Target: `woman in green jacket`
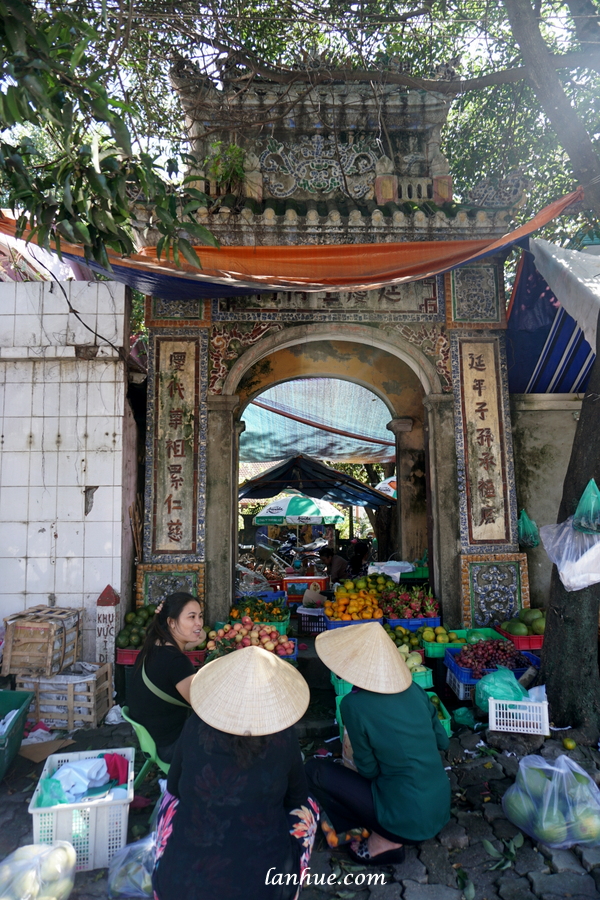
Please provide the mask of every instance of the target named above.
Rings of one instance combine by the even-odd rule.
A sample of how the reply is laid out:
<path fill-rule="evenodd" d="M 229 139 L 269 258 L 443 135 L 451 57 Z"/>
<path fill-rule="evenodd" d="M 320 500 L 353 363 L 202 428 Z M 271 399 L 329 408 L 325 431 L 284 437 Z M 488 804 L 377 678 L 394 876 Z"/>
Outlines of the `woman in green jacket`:
<path fill-rule="evenodd" d="M 369 837 L 352 843 L 349 852 L 353 859 L 364 864 L 386 864 L 403 862 L 405 844 L 414 844 L 434 837 L 450 819 L 450 785 L 439 752 L 447 748 L 449 740 L 440 723 L 436 709 L 420 686 L 415 684 L 401 654 L 378 623 L 366 623 L 323 632 L 316 638 L 316 650 L 323 662 L 337 675 L 356 686 L 341 702 L 341 713 L 352 748 L 356 771 L 328 760 L 312 759 L 305 764 L 311 792 L 319 801 L 337 833 L 360 827 L 370 830 Z"/>

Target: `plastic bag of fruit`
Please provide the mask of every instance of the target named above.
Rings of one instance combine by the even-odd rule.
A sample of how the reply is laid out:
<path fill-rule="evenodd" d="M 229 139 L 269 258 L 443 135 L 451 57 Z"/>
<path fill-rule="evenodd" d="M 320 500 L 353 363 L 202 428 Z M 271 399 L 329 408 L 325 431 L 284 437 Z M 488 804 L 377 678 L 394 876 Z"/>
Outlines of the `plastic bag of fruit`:
<path fill-rule="evenodd" d="M 482 677 L 477 683 L 475 693 L 475 704 L 482 712 L 487 713 L 489 709 L 489 699 L 504 700 L 515 700 L 520 701 L 528 698 L 528 694 L 515 677 L 513 671 L 503 666 L 498 666 L 497 670 Z"/>
<path fill-rule="evenodd" d="M 6 858 L 0 865 L 0 896 L 5 900 L 33 900 L 52 897 L 56 900 L 67 900 L 73 888 L 76 856 L 73 846 L 69 842 L 58 841 L 50 845 L 37 844 L 20 847 Z"/>
<path fill-rule="evenodd" d="M 580 499 L 573 518 L 573 528 L 578 531 L 589 534 L 600 534 L 600 492 L 594 478 L 591 478 L 586 487 Z"/>
<path fill-rule="evenodd" d="M 504 813 L 511 822 L 531 837 L 553 848 L 567 848 L 575 844 L 593 845 L 600 843 L 600 791 L 589 775 L 568 756 L 562 755 L 552 761 L 537 755 L 528 755 L 521 760 L 515 784 L 505 793 L 502 802 Z"/>
<path fill-rule="evenodd" d="M 152 879 L 156 850 L 156 833 L 152 832 L 146 837 L 119 850 L 111 859 L 108 876 L 108 895 L 111 900 L 118 898 L 148 898 L 153 896 Z"/>
<path fill-rule="evenodd" d="M 542 526 L 540 534 L 545 550 L 551 561 L 557 565 L 559 576 L 563 585 L 567 591 L 578 591 L 600 582 L 600 534 L 590 534 L 575 530 L 573 526 L 573 516 L 558 524 Z"/>
<path fill-rule="evenodd" d="M 525 509 L 522 509 L 518 520 L 518 542 L 521 547 L 531 549 L 538 546 L 540 539 L 538 527 L 535 521 L 531 520 Z"/>

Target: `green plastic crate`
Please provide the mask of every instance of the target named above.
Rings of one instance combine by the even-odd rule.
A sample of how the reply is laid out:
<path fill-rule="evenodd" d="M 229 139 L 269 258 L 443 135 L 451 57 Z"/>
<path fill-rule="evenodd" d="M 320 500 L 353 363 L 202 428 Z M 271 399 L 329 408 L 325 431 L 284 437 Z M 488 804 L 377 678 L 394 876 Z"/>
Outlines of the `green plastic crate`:
<path fill-rule="evenodd" d="M 412 672 L 412 680 L 423 688 L 428 688 L 433 687 L 433 673 L 431 669 L 427 669 L 427 672 Z"/>
<path fill-rule="evenodd" d="M 285 619 L 278 621 L 270 621 L 254 623 L 262 626 L 260 627 L 267 627 L 271 630 L 275 630 L 280 634 L 284 635 L 289 633 L 291 617 L 291 613 L 288 613 Z M 233 625 L 241 621 L 239 619 L 230 618 L 229 623 Z"/>
<path fill-rule="evenodd" d="M 330 675 L 331 682 L 334 687 L 337 696 L 339 697 L 343 696 L 352 691 L 353 685 L 350 683 L 338 677 L 335 673 L 331 672 Z"/>
<path fill-rule="evenodd" d="M 425 657 L 444 658 L 446 648 L 463 646 L 460 642 L 439 643 L 422 641 Z M 494 640 L 499 639 L 507 640 L 499 632 L 491 628 L 468 629 L 471 630 L 476 630 L 484 635 L 486 639 Z M 459 637 L 466 637 L 467 629 L 451 629 Z"/>
<path fill-rule="evenodd" d="M 344 728 L 340 709 L 340 705 L 345 695 L 340 695 L 336 697 L 336 719 L 339 729 L 339 733 L 340 741 L 343 742 Z"/>
<path fill-rule="evenodd" d="M 440 700 L 439 710 L 441 711 L 445 718 L 439 720 L 441 723 L 448 736 L 451 737 L 451 716 L 446 708 Z M 437 696 L 434 692 L 426 691 L 428 696 Z M 438 701 L 440 699 L 438 696 Z"/>
<path fill-rule="evenodd" d="M 14 717 L 6 733 L 0 736 L 0 780 L 4 777 L 9 766 L 19 750 L 22 741 L 27 713 L 34 696 L 33 692 L 13 691 L 0 691 L 0 719 L 4 718 L 9 712 L 15 709 L 19 710 L 18 715 Z"/>

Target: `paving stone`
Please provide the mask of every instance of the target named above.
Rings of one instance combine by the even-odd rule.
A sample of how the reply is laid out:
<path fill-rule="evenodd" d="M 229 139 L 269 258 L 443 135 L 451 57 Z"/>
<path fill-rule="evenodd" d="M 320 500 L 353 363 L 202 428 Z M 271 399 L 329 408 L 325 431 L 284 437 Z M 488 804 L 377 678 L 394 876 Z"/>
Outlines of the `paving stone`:
<path fill-rule="evenodd" d="M 597 869 L 592 870 L 591 874 L 596 884 L 597 890 L 600 896 L 600 868 L 595 868 Z"/>
<path fill-rule="evenodd" d="M 498 760 L 502 766 L 507 776 L 515 779 L 519 769 L 519 759 L 514 756 L 510 756 L 502 755 Z"/>
<path fill-rule="evenodd" d="M 404 900 L 461 900 L 463 892 L 455 888 L 433 884 L 422 885 L 407 881 L 403 883 L 404 893 Z M 370 899 L 374 896 L 372 892 Z"/>
<path fill-rule="evenodd" d="M 449 778 L 451 791 L 454 792 L 458 790 L 459 786 L 458 777 L 454 771 L 450 771 L 447 773 Z"/>
<path fill-rule="evenodd" d="M 392 866 L 393 877 L 396 882 L 401 882 L 408 880 L 423 884 L 428 883 L 428 878 L 427 871 L 424 864 L 418 858 L 416 848 L 407 848 L 406 857 L 404 863 Z"/>
<path fill-rule="evenodd" d="M 467 872 L 474 886 L 475 892 L 474 900 L 501 900 L 497 890 L 498 872 L 494 871 L 476 871 L 472 872 Z"/>
<path fill-rule="evenodd" d="M 494 862 L 483 846 L 480 841 L 470 845 L 467 849 L 458 851 L 450 855 L 450 861 L 452 865 L 458 865 L 466 870 L 475 869 L 482 869 L 490 866 Z"/>
<path fill-rule="evenodd" d="M 550 874 L 550 868 L 543 854 L 537 851 L 536 849 L 529 846 L 525 846 L 518 850 L 516 859 L 514 863 L 515 872 L 519 875 L 525 875 L 536 871 Z"/>
<path fill-rule="evenodd" d="M 450 822 L 442 830 L 437 837 L 440 843 L 449 850 L 463 849 L 469 846 L 469 839 L 464 828 L 456 822 Z"/>
<path fill-rule="evenodd" d="M 445 752 L 446 761 L 451 764 L 457 761 L 465 759 L 464 748 L 458 738 L 452 737 L 450 740 L 447 750 Z"/>
<path fill-rule="evenodd" d="M 465 828 L 471 844 L 484 839 L 493 839 L 494 835 L 491 827 L 489 823 L 485 821 L 481 813 L 477 812 L 465 812 L 461 811 L 457 815 L 458 822 Z"/>
<path fill-rule="evenodd" d="M 456 884 L 456 874 L 449 861 L 448 850 L 435 841 L 428 841 L 422 844 L 419 856 L 420 860 L 425 866 L 427 870 L 429 884 L 438 885 L 442 884 L 453 888 Z"/>
<path fill-rule="evenodd" d="M 460 771 L 458 776 L 461 787 L 466 787 L 496 780 L 500 780 L 505 778 L 505 774 L 503 768 L 496 762 L 484 757 L 484 758 L 471 761 L 460 766 Z"/>
<path fill-rule="evenodd" d="M 313 851 L 310 860 L 309 866 L 310 870 L 310 882 L 311 887 L 317 887 L 319 891 L 330 895 L 338 892 L 339 886 L 337 883 L 327 884 L 327 880 L 333 873 L 331 865 L 331 853 L 329 850 L 317 851 Z"/>
<path fill-rule="evenodd" d="M 507 732 L 492 731 L 488 729 L 485 733 L 485 741 L 489 746 L 501 751 L 514 752 L 519 757 L 538 752 L 544 744 L 544 737 L 539 735 L 532 735 L 514 734 Z"/>
<path fill-rule="evenodd" d="M 501 840 L 509 840 L 516 836 L 521 831 L 518 828 L 506 819 L 499 819 L 492 822 L 495 836 Z"/>
<path fill-rule="evenodd" d="M 562 898 L 569 896 L 574 897 L 589 897 L 598 898 L 597 890 L 594 878 L 589 875 L 577 875 L 572 873 L 552 874 L 548 875 L 538 872 L 529 873 L 529 877 L 534 892 L 544 899 L 556 896 Z"/>
<path fill-rule="evenodd" d="M 580 845 L 579 850 L 582 864 L 587 871 L 590 871 L 600 866 L 600 846 L 593 846 L 589 847 Z"/>
<path fill-rule="evenodd" d="M 545 743 L 540 752 L 541 756 L 549 760 L 554 760 L 559 756 L 565 754 L 565 750 L 561 742 L 553 739 L 548 739 Z"/>
<path fill-rule="evenodd" d="M 491 802 L 484 805 L 483 810 L 483 815 L 486 820 L 491 823 L 497 819 L 506 819 L 501 805 Z"/>
<path fill-rule="evenodd" d="M 380 884 L 376 885 L 371 885 L 369 888 L 369 900 L 401 900 L 402 894 L 401 885 L 395 882 L 390 882 L 384 885 Z M 345 886 L 339 890 L 347 890 L 346 886 Z"/>
<path fill-rule="evenodd" d="M 526 877 L 514 878 L 508 877 L 499 878 L 498 885 L 498 892 L 502 900 L 536 900 L 535 895 L 532 893 L 530 883 Z"/>
<path fill-rule="evenodd" d="M 549 850 L 548 857 L 550 861 L 550 865 L 553 872 L 558 873 L 571 872 L 579 875 L 584 874 L 586 870 L 580 863 L 574 853 L 568 850 L 564 850 L 548 848 Z"/>

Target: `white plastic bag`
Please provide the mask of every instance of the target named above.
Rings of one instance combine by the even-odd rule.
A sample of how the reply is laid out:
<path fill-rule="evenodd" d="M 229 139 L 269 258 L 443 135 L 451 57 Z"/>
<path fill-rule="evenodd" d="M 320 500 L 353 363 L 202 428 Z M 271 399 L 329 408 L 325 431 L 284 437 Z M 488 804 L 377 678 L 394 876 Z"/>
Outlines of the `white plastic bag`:
<path fill-rule="evenodd" d="M 123 848 L 112 857 L 109 868 L 108 881 L 108 896 L 113 900 L 120 898 L 141 898 L 145 900 L 153 896 L 152 875 L 155 860 L 156 844 L 156 832 L 152 832 L 144 838 Z"/>
<path fill-rule="evenodd" d="M 600 582 L 600 534 L 588 534 L 573 529 L 573 516 L 559 524 L 543 526 L 539 531 L 545 549 L 551 561 L 557 565 L 560 580 L 567 591 L 578 591 Z"/>
<path fill-rule="evenodd" d="M 9 900 L 33 900 L 51 897 L 57 900 L 67 900 L 73 888 L 76 856 L 73 846 L 69 842 L 58 841 L 50 845 L 27 845 L 19 848 L 7 857 L 0 865 L 0 896 Z"/>
<path fill-rule="evenodd" d="M 515 784 L 505 793 L 502 802 L 504 813 L 511 822 L 531 837 L 553 848 L 568 848 L 575 844 L 595 845 L 600 843 L 600 791 L 588 774 L 569 757 L 562 755 L 552 762 L 538 755 L 528 755 L 521 760 Z"/>

